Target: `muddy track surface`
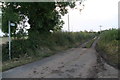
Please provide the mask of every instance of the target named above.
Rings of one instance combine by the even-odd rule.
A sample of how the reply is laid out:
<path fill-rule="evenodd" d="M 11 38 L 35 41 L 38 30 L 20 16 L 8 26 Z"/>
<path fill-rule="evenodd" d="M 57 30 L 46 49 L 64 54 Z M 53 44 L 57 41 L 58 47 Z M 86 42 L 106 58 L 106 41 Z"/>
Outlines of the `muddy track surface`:
<path fill-rule="evenodd" d="M 118 78 L 118 70 L 108 65 L 103 61 L 102 60 L 99 56 L 94 47 L 97 41 L 97 39 L 93 44 L 91 48 L 84 48 L 80 47 L 78 48 L 74 48 L 67 50 L 63 52 L 61 52 L 50 57 L 28 64 L 18 67 L 11 69 L 7 71 L 3 72 L 2 77 L 5 78 Z"/>

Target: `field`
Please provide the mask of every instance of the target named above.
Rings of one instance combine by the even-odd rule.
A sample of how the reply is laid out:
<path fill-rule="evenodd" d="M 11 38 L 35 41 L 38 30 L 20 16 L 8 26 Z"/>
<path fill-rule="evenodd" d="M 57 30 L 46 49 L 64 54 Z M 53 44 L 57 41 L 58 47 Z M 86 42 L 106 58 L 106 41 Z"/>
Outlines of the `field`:
<path fill-rule="evenodd" d="M 2 37 L 4 38 L 0 38 L 0 45 L 6 43 L 8 41 L 8 37 Z"/>

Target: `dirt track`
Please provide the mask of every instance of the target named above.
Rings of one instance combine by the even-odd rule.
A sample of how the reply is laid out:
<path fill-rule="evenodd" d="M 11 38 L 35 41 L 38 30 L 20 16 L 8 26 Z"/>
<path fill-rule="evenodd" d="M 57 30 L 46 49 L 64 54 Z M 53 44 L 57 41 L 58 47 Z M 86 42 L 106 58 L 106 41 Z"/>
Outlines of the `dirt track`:
<path fill-rule="evenodd" d="M 84 48 L 80 47 L 78 48 L 73 48 L 63 52 L 61 52 L 52 56 L 36 62 L 24 65 L 7 71 L 3 72 L 3 78 L 117 78 L 118 76 L 118 70 L 106 64 L 102 59 L 98 57 L 98 54 L 94 48 L 96 43 L 96 41 L 95 41 L 91 48 Z"/>

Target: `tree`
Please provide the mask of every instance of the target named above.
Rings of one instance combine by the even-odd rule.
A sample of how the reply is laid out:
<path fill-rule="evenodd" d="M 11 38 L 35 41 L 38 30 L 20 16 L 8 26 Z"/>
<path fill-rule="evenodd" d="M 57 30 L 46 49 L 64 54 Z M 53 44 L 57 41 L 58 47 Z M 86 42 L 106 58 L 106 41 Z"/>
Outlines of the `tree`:
<path fill-rule="evenodd" d="M 4 3 L 2 10 L 3 14 L 3 26 L 2 30 L 5 32 L 8 32 L 8 28 L 7 25 L 8 21 L 12 21 L 18 23 L 19 23 L 20 20 L 23 19 L 23 16 L 22 17 L 21 19 L 21 16 L 19 15 L 23 15 L 27 16 L 28 16 L 29 20 L 29 25 L 30 23 L 31 27 L 29 31 L 29 33 L 35 33 L 33 32 L 43 33 L 47 33 L 51 30 L 58 29 L 60 29 L 63 23 L 64 22 L 59 19 L 61 19 L 61 15 L 63 15 L 67 13 L 67 11 L 66 6 L 70 6 L 72 9 L 75 5 L 75 2 L 21 2 L 23 3 L 19 2 L 6 2 L 8 3 Z M 16 27 L 15 26 L 13 30 L 12 28 L 12 32 L 15 32 Z M 56 7 L 59 7 L 59 11 L 56 10 Z M 54 27 L 58 26 L 57 27 L 57 28 Z"/>
<path fill-rule="evenodd" d="M 25 19 L 25 17 L 26 15 L 29 19 L 29 23 L 31 28 L 30 28 L 28 33 L 29 37 L 27 40 L 23 39 L 19 39 L 15 40 L 12 41 L 12 56 L 14 57 L 18 56 L 17 57 L 22 54 L 26 54 L 27 52 L 30 53 L 26 50 L 30 49 L 34 51 L 40 44 L 40 40 L 41 42 L 42 40 L 44 44 L 44 39 L 50 38 L 49 34 L 52 29 L 52 31 L 56 30 L 61 29 L 62 25 L 63 25 L 63 21 L 61 19 L 61 15 L 65 15 L 67 12 L 66 6 L 70 6 L 72 9 L 75 5 L 75 2 L 5 2 L 7 3 L 3 3 L 2 12 L 3 12 L 2 16 L 3 20 L 2 19 L 3 26 L 2 28 L 3 32 L 9 33 L 8 32 L 8 21 L 14 22 L 14 23 L 18 24 Z M 11 28 L 13 34 L 14 32 L 15 34 L 17 27 L 17 26 Z M 20 28 L 19 33 L 20 35 L 23 34 L 24 30 L 25 29 Z M 8 54 L 6 53 L 8 52 L 2 52 L 4 53 L 3 56 Z M 2 50 L 5 51 L 9 51 L 7 50 Z M 55 8 L 59 8 L 58 10 Z M 7 47 L 6 49 L 8 49 Z M 22 37 L 23 35 L 21 36 Z"/>
<path fill-rule="evenodd" d="M 2 10 L 2 31 L 6 33 L 8 33 L 8 21 L 9 21 L 13 22 L 18 23 L 18 22 L 20 19 L 19 14 L 17 14 L 14 10 L 14 8 L 9 7 L 9 4 L 5 4 L 7 5 L 3 5 Z M 12 32 L 14 32 L 17 26 L 15 26 L 12 30 L 11 28 Z"/>

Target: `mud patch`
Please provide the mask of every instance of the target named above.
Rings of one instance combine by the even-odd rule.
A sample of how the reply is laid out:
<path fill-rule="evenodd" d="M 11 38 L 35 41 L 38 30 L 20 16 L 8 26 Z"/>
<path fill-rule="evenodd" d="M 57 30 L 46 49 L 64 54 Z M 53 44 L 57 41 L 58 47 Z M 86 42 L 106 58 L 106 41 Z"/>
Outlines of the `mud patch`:
<path fill-rule="evenodd" d="M 100 58 L 102 57 L 98 55 L 97 58 L 97 63 L 96 70 L 97 78 L 118 78 L 118 74 L 119 70 L 107 64 L 104 60 L 105 59 Z"/>

